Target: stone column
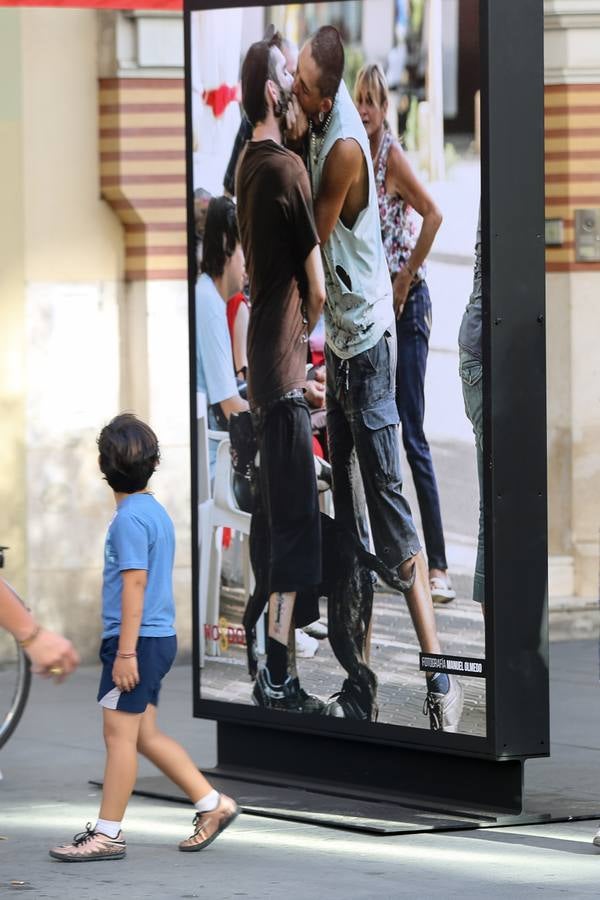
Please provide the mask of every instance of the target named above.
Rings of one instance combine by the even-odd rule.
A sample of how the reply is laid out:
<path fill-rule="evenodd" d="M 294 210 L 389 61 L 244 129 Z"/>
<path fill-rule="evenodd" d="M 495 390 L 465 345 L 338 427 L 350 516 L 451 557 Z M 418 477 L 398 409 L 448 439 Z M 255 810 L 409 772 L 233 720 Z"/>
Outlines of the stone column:
<path fill-rule="evenodd" d="M 600 354 L 597 347 L 600 330 L 600 262 L 581 262 L 576 259 L 574 219 L 577 208 L 600 208 L 600 0 L 545 0 L 546 163 L 546 218 L 562 221 L 563 243 L 547 250 L 548 413 L 550 593 L 556 596 L 598 597 L 600 498 Z"/>

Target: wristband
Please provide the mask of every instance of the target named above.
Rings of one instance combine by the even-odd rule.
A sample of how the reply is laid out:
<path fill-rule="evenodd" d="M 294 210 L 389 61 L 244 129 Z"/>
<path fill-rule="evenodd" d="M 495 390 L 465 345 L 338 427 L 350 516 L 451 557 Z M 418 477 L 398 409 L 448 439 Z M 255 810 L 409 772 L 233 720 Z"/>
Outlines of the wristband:
<path fill-rule="evenodd" d="M 137 657 L 137 652 L 135 651 L 127 653 L 123 653 L 119 651 L 117 651 L 117 657 L 125 659 L 133 658 Z"/>
<path fill-rule="evenodd" d="M 22 640 L 18 640 L 19 646 L 22 648 L 26 648 L 36 639 L 39 634 L 41 630 L 41 626 L 38 624 L 36 624 L 32 633 Z"/>

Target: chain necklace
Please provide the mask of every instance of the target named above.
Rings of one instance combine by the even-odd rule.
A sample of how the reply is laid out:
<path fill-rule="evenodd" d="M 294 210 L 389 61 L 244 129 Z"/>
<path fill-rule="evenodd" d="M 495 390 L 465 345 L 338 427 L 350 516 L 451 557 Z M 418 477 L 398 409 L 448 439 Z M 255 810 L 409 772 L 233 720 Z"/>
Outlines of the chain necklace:
<path fill-rule="evenodd" d="M 321 150 L 323 146 L 325 137 L 331 123 L 335 105 L 335 100 L 318 134 L 315 130 L 312 119 L 309 120 L 310 143 L 311 163 L 316 168 Z"/>

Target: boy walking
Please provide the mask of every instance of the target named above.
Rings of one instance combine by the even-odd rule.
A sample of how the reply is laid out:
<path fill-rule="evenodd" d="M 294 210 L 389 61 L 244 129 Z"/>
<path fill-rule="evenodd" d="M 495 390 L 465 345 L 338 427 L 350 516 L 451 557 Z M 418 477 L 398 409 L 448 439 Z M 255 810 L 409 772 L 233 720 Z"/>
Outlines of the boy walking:
<path fill-rule="evenodd" d="M 117 506 L 106 537 L 102 598 L 103 631 L 100 655 L 103 666 L 97 701 L 102 706 L 106 759 L 102 800 L 98 822 L 73 838 L 73 842 L 49 850 L 53 858 L 68 862 L 120 859 L 126 855 L 126 844 L 121 825 L 137 775 L 137 752 L 145 756 L 186 793 L 196 808 L 193 834 L 178 845 L 181 851 L 203 850 L 238 816 L 239 809 L 234 801 L 213 789 L 181 746 L 158 729 L 156 719 L 161 681 L 170 669 L 176 655 L 175 612 L 172 585 L 172 572 L 175 542 L 172 520 L 146 487 L 160 459 L 157 438 L 150 427 L 129 413 L 114 418 L 98 437 L 99 466 L 114 494 Z"/>

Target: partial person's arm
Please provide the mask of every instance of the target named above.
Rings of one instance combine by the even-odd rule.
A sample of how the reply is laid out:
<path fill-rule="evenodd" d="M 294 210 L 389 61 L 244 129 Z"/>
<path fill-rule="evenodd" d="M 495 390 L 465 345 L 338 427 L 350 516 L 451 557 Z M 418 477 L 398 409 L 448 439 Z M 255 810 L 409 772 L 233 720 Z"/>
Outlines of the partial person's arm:
<path fill-rule="evenodd" d="M 238 394 L 237 394 L 220 401 L 220 407 L 228 421 L 232 414 L 242 412 L 249 409 L 249 405 L 247 401 Z"/>
<path fill-rule="evenodd" d="M 359 183 L 362 174 L 363 154 L 359 144 L 353 139 L 337 140 L 330 152 L 325 164 L 318 194 L 314 203 L 317 232 L 322 246 L 326 243 L 342 213 L 343 208 L 351 188 Z"/>
<path fill-rule="evenodd" d="M 318 410 L 325 408 L 326 392 L 326 377 L 325 366 L 323 365 L 309 373 L 305 390 L 305 398 L 312 409 Z"/>
<path fill-rule="evenodd" d="M 231 414 L 244 411 L 249 408 L 246 400 L 239 395 L 238 385 L 234 373 L 233 350 L 225 313 L 223 307 L 223 315 L 206 322 L 198 333 L 199 357 L 202 361 L 206 382 L 208 401 L 211 406 L 219 405 L 227 421 Z"/>
<path fill-rule="evenodd" d="M 79 663 L 79 657 L 70 641 L 60 635 L 44 629 L 38 624 L 30 611 L 26 609 L 9 585 L 0 577 L 0 626 L 10 632 L 19 642 L 32 662 L 35 672 L 45 676 L 56 675 L 57 680 L 61 680 L 75 670 Z"/>
<path fill-rule="evenodd" d="M 145 590 L 147 582 L 147 571 L 142 569 L 130 569 L 122 571 L 121 620 L 121 625 L 117 655 L 113 666 L 112 677 L 116 686 L 124 691 L 131 691 L 139 682 L 139 677 L 136 650 L 142 620 Z"/>
<path fill-rule="evenodd" d="M 233 351 L 234 368 L 237 377 L 240 373 L 244 374 L 247 369 L 248 364 L 247 353 L 247 336 L 249 320 L 249 311 L 246 302 L 241 302 L 238 308 L 234 322 L 232 349 Z"/>
<path fill-rule="evenodd" d="M 318 322 L 322 312 L 326 297 L 324 275 L 320 247 L 317 243 L 307 257 L 304 264 L 308 287 L 305 307 L 308 320 L 308 330 L 309 334 L 313 331 Z"/>
<path fill-rule="evenodd" d="M 442 222 L 442 215 L 434 200 L 415 176 L 404 152 L 398 143 L 394 142 L 389 153 L 386 174 L 386 187 L 389 193 L 396 194 L 416 210 L 423 219 L 418 238 L 410 257 L 405 262 L 405 267 L 394 277 L 394 304 L 397 316 L 401 315 L 411 283 L 431 250 L 432 244 Z"/>

